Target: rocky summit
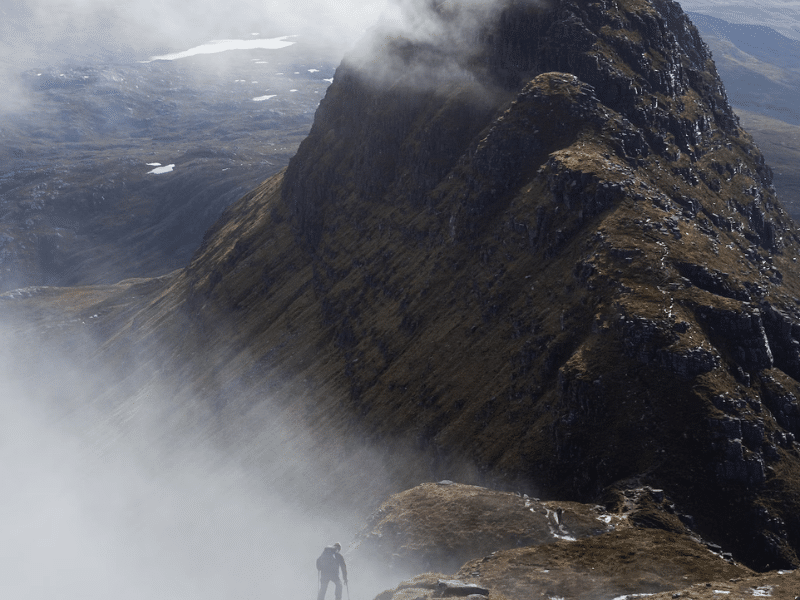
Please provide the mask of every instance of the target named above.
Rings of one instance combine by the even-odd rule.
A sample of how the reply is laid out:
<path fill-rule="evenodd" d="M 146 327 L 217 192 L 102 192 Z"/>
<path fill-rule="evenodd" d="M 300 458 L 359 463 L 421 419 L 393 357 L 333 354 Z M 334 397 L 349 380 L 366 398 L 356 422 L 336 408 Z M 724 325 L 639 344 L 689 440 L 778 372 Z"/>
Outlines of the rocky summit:
<path fill-rule="evenodd" d="M 662 490 L 671 517 L 662 530 L 685 526 L 753 569 L 795 568 L 800 562 L 800 269 L 796 263 L 800 238 L 771 186 L 771 170 L 729 106 L 709 51 L 678 4 L 669 0 L 554 0 L 550 3 L 498 1 L 492 11 L 447 2 L 415 7 L 435 34 L 427 38 L 377 30 L 365 50 L 344 60 L 316 114 L 313 128 L 286 169 L 228 208 L 204 239 L 188 267 L 158 281 L 108 287 L 72 310 L 103 348 L 97 358 L 125 362 L 124 377 L 151 367 L 180 376 L 169 396 L 176 405 L 199 396 L 219 429 L 238 419 L 267 428 L 302 421 L 315 443 L 278 437 L 281 452 L 300 442 L 333 468 L 316 485 L 346 500 L 360 494 L 376 498 L 426 480 L 450 479 L 508 489 L 551 500 L 599 503 L 611 511 L 642 486 Z M 6 293 L 3 310 L 45 318 L 48 306 L 65 307 L 76 290 Z M 342 489 L 343 473 L 356 482 L 361 464 L 383 459 L 385 477 Z M 271 418 L 253 420 L 265 405 Z"/>

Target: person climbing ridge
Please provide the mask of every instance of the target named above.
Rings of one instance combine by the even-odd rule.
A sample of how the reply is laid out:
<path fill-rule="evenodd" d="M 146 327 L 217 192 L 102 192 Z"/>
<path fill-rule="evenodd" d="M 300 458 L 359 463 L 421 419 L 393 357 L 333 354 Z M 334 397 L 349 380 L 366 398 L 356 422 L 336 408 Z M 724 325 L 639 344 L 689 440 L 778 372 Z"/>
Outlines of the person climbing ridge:
<path fill-rule="evenodd" d="M 343 557 L 340 553 L 341 549 L 341 545 L 337 542 L 330 546 L 325 548 L 317 560 L 316 563 L 319 579 L 319 587 L 318 600 L 324 600 L 329 582 L 334 582 L 335 586 L 335 600 L 341 600 L 342 596 L 342 582 L 339 578 L 339 569 L 341 568 L 342 576 L 345 587 L 348 583 L 346 565 Z"/>

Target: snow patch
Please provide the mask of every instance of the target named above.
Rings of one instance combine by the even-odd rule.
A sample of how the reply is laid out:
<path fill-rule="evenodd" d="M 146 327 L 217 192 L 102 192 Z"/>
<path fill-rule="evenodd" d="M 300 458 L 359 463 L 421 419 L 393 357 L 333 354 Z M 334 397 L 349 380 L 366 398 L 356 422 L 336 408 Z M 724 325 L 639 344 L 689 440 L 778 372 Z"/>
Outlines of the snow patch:
<path fill-rule="evenodd" d="M 149 61 L 142 62 L 150 62 L 158 60 L 167 60 L 171 61 L 198 55 L 213 54 L 234 50 L 249 50 L 260 49 L 275 50 L 285 48 L 296 43 L 293 41 L 287 41 L 287 38 L 295 36 L 285 36 L 277 38 L 246 40 L 213 40 L 207 43 L 182 52 L 175 53 L 151 57 Z"/>
<path fill-rule="evenodd" d="M 276 95 L 264 95 L 266 96 L 262 96 L 254 98 L 253 97 L 253 101 L 258 102 L 264 101 L 272 98 L 278 96 Z"/>
<path fill-rule="evenodd" d="M 169 165 L 158 167 L 148 172 L 147 174 L 157 174 L 155 175 L 167 173 L 173 171 L 175 164 L 169 164 Z"/>
<path fill-rule="evenodd" d="M 547 512 L 546 517 L 551 534 L 554 538 L 566 541 L 577 541 L 577 538 L 569 534 L 569 533 L 565 527 L 560 521 L 557 513 L 546 508 Z M 553 522 L 557 526 L 553 527 Z"/>
<path fill-rule="evenodd" d="M 156 167 L 161 166 L 161 163 L 157 162 L 153 162 L 155 163 L 146 163 L 146 166 L 151 166 Z"/>
<path fill-rule="evenodd" d="M 333 78 L 329 78 L 331 79 L 323 79 L 323 81 L 331 83 L 333 83 Z"/>
<path fill-rule="evenodd" d="M 762 586 L 760 587 L 753 588 L 753 597 L 772 597 L 772 586 Z"/>
<path fill-rule="evenodd" d="M 310 73 L 312 73 L 321 72 L 317 69 L 308 69 L 309 74 Z"/>

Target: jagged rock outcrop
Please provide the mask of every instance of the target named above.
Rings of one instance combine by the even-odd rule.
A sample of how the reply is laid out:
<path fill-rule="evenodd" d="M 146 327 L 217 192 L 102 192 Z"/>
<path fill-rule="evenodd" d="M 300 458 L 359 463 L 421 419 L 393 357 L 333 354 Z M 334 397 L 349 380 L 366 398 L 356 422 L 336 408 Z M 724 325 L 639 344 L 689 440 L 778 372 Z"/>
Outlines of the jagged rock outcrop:
<path fill-rule="evenodd" d="M 771 461 L 796 468 L 797 451 L 787 441 L 763 451 L 760 434 L 795 435 L 798 313 L 792 289 L 776 262 L 790 267 L 798 239 L 793 225 L 776 201 L 769 169 L 728 106 L 708 50 L 676 3 L 559 2 L 549 11 L 523 4 L 511 4 L 483 34 L 482 66 L 496 96 L 507 93 L 511 104 L 498 103 L 491 121 L 481 111 L 458 130 L 469 142 L 442 150 L 438 164 L 404 148 L 430 147 L 445 120 L 431 106 L 457 107 L 461 92 L 444 89 L 413 96 L 423 108 L 390 91 L 375 92 L 369 78 L 343 65 L 340 82 L 321 105 L 314 128 L 287 172 L 282 198 L 293 209 L 299 236 L 312 249 L 317 289 L 331 306 L 330 319 L 344 335 L 341 349 L 351 362 L 351 399 L 370 428 L 376 399 L 429 409 L 412 420 L 394 411 L 398 426 L 418 431 L 420 442 L 436 448 L 471 452 L 484 465 L 527 476 L 557 494 L 587 499 L 623 476 L 649 471 L 660 485 L 681 487 L 695 468 L 710 482 L 682 496 L 691 512 L 699 494 L 732 520 L 714 533 L 727 542 L 762 546 L 749 554 L 766 564 L 787 564 L 786 543 L 747 534 L 750 512 L 736 518 L 740 504 L 754 501 L 768 488 L 782 487 Z M 356 182 L 369 182 L 378 170 L 361 155 L 379 156 L 359 142 L 365 129 L 394 131 L 399 143 L 382 143 L 380 158 L 397 176 L 379 171 L 384 188 L 358 183 L 343 187 L 321 164 L 337 161 Z M 364 312 L 402 317 L 397 328 L 427 350 L 426 371 L 414 381 L 396 377 L 398 363 L 419 375 L 421 364 L 389 341 L 394 323 L 358 326 Z M 391 237 L 428 252 L 403 251 L 402 259 L 425 272 L 425 284 L 393 275 L 402 269 Z M 372 311 L 353 301 L 360 273 L 378 295 Z M 477 315 L 460 327 L 429 335 L 449 311 Z M 338 260 L 342 238 L 368 236 L 349 256 L 353 269 Z M 737 417 L 748 433 L 719 427 L 718 410 Z M 435 168 L 421 179 L 437 182 L 424 188 L 408 182 L 408 175 Z M 449 341 L 466 369 L 452 365 L 440 343 Z M 370 210 L 352 223 L 356 201 L 369 198 Z M 363 361 L 373 348 L 381 348 L 382 359 Z M 755 411 L 763 398 L 771 416 Z M 475 446 L 467 448 L 457 440 L 466 434 Z M 433 126 L 422 130 L 408 125 L 416 120 Z"/>
<path fill-rule="evenodd" d="M 201 394 L 220 416 L 244 414 L 267 397 L 280 397 L 280 412 L 304 421 L 313 433 L 355 436 L 388 450 L 388 479 L 400 486 L 429 478 L 498 483 L 549 498 L 590 501 L 647 484 L 665 490 L 686 522 L 754 568 L 797 566 L 800 547 L 800 405 L 800 307 L 797 231 L 775 197 L 769 168 L 731 110 L 707 49 L 677 3 L 666 0 L 560 0 L 547 7 L 525 2 L 500 2 L 495 16 L 470 33 L 472 51 L 461 58 L 432 43 L 387 43 L 400 68 L 388 84 L 357 61 L 343 63 L 317 113 L 314 126 L 285 173 L 269 180 L 228 210 L 208 233 L 190 266 L 137 310 L 134 329 L 125 310 L 99 334 L 114 351 L 174 369 L 193 385 L 177 391 L 175 400 Z M 455 64 L 457 76 L 420 82 L 420 72 L 439 73 Z M 447 2 L 438 17 L 445 29 L 454 18 Z"/>
<path fill-rule="evenodd" d="M 497 599 L 548 597 L 609 599 L 630 595 L 680 589 L 695 583 L 723 580 L 738 581 L 754 574 L 713 543 L 705 543 L 683 524 L 666 492 L 648 487 L 631 487 L 607 502 L 609 510 L 601 506 L 566 502 L 544 502 L 534 498 L 445 481 L 424 484 L 390 497 L 372 516 L 348 554 L 354 572 L 368 563 L 387 566 L 396 576 L 406 570 L 415 576 L 378 596 L 378 600 L 482 595 Z M 457 573 L 445 577 L 436 573 Z"/>
<path fill-rule="evenodd" d="M 572 541 L 612 531 L 626 515 L 607 513 L 600 505 L 587 505 L 570 502 L 548 502 L 522 495 L 444 481 L 436 483 L 426 483 L 392 496 L 371 515 L 358 538 L 355 551 L 350 554 L 354 561 L 375 561 L 391 574 L 408 576 L 426 572 L 454 573 L 469 560 L 483 557 L 500 550 L 548 544 L 563 539 Z"/>

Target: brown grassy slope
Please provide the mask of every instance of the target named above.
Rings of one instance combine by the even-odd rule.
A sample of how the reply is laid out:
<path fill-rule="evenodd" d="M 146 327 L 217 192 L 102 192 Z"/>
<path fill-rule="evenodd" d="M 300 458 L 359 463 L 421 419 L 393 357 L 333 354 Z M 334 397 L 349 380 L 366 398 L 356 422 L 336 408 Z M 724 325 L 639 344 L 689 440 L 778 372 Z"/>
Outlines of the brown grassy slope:
<path fill-rule="evenodd" d="M 553 486 L 551 494 L 592 493 L 605 483 L 642 473 L 670 479 L 673 487 L 714 476 L 714 468 L 695 457 L 713 455 L 702 439 L 704 421 L 714 414 L 710 395 L 748 392 L 724 369 L 693 366 L 692 356 L 713 357 L 714 348 L 696 314 L 697 305 L 711 305 L 736 313 L 742 302 L 699 289 L 682 278 L 676 264 L 701 264 L 713 255 L 717 269 L 736 274 L 728 288 L 742 290 L 742 279 L 768 282 L 769 270 L 761 264 L 742 268 L 740 253 L 746 243 L 738 236 L 710 236 L 702 230 L 714 227 L 704 214 L 693 217 L 661 193 L 617 195 L 602 213 L 581 220 L 582 203 L 615 182 L 657 187 L 663 171 L 638 169 L 636 181 L 628 162 L 605 150 L 602 131 L 587 127 L 564 148 L 549 148 L 539 154 L 548 164 L 514 195 L 507 209 L 488 222 L 480 244 L 454 242 L 441 233 L 436 207 L 428 210 L 381 203 L 364 208 L 356 197 L 329 217 L 330 242 L 321 244 L 309 264 L 294 242 L 287 207 L 276 199 L 278 180 L 269 183 L 245 200 L 208 237 L 208 243 L 167 298 L 178 299 L 202 318 L 189 324 L 186 353 L 193 343 L 220 343 L 223 354 L 201 358 L 186 377 L 201 389 L 220 389 L 218 401 L 248 403 L 259 396 L 226 398 L 218 379 L 245 383 L 255 363 L 264 366 L 257 379 L 297 399 L 315 431 L 367 431 L 374 440 L 402 439 L 405 443 L 439 447 L 434 467 L 397 464 L 402 481 L 454 473 L 475 478 L 459 467 L 464 454 L 485 466 Z M 577 102 L 581 91 L 568 77 L 542 77 L 528 90 L 542 110 Z M 561 231 L 541 226 L 541 241 L 530 240 L 536 223 L 522 221 L 537 213 L 556 221 L 558 209 L 574 202 Z M 569 173 L 569 181 L 587 181 L 589 194 L 578 188 L 573 199 L 553 204 L 559 173 Z M 669 176 L 666 182 L 701 198 L 712 212 L 717 195 Z M 319 388 L 350 397 L 341 410 L 313 401 Z M 153 318 L 137 322 L 163 336 L 163 305 Z M 637 327 L 654 323 L 651 339 L 637 339 Z M 606 122 L 609 139 L 619 122 Z M 543 139 L 564 140 L 553 133 Z"/>
<path fill-rule="evenodd" d="M 539 76 L 475 141 L 450 174 L 427 194 L 406 193 L 405 180 L 430 175 L 428 163 L 405 156 L 402 144 L 384 144 L 375 178 L 376 149 L 361 143 L 366 129 L 415 137 L 412 116 L 391 104 L 365 100 L 382 96 L 352 71 L 343 71 L 342 83 L 320 108 L 314 128 L 288 171 L 284 195 L 315 258 L 320 290 L 347 360 L 354 406 L 370 429 L 387 430 L 385 408 L 392 407 L 393 427 L 434 448 L 445 466 L 449 449 L 461 448 L 486 466 L 529 477 L 555 494 L 594 494 L 606 483 L 643 473 L 669 477 L 688 503 L 750 503 L 764 483 L 760 453 L 765 439 L 783 439 L 778 423 L 762 417 L 755 396 L 788 398 L 795 385 L 785 378 L 773 390 L 768 366 L 796 373 L 794 355 L 775 333 L 793 318 L 796 284 L 783 274 L 793 270 L 794 225 L 775 203 L 767 169 L 749 137 L 737 127 L 706 50 L 672 3 L 630 3 L 604 13 L 596 3 L 562 3 L 535 23 L 525 14 L 498 26 L 509 45 L 486 61 L 501 70 L 516 67 L 519 79 L 548 67 L 569 70 L 595 86 L 591 92 L 560 78 Z M 764 347 L 763 321 L 752 305 L 763 305 L 771 291 L 780 311 L 769 310 L 772 348 Z M 727 425 L 724 412 L 754 434 L 746 449 Z M 523 31 L 536 40 L 537 53 L 527 55 Z M 744 540 L 731 523 L 716 534 Z M 757 544 L 774 549 L 783 544 L 769 535 Z M 676 37 L 654 35 L 670 25 Z M 741 516 L 741 522 L 758 522 L 755 513 Z M 384 179 L 396 172 L 394 188 Z M 698 479 L 707 484 L 689 492 Z"/>
<path fill-rule="evenodd" d="M 550 545 L 499 552 L 491 557 L 466 563 L 458 573 L 459 578 L 493 589 L 512 598 L 560 597 L 578 600 L 609 599 L 627 594 L 650 593 L 679 589 L 694 583 L 739 578 L 753 573 L 742 566 L 729 564 L 711 552 L 703 545 L 685 536 L 653 529 L 626 529 L 574 542 L 560 541 Z"/>
<path fill-rule="evenodd" d="M 500 555 L 490 566 L 483 565 L 484 571 L 491 574 L 484 580 L 471 578 L 465 573 L 459 581 L 489 588 L 489 596 L 474 596 L 495 600 L 523 599 L 541 597 L 558 597 L 579 600 L 610 600 L 639 593 L 631 590 L 651 589 L 668 591 L 642 592 L 654 600 L 674 600 L 679 597 L 694 600 L 747 600 L 760 597 L 769 597 L 775 600 L 796 600 L 800 577 L 798 571 L 783 571 L 750 576 L 719 560 L 715 560 L 701 548 L 677 544 L 669 537 L 654 531 L 647 547 L 636 545 L 615 548 L 611 543 L 599 553 L 601 567 L 615 566 L 613 577 L 592 570 L 590 558 L 588 568 L 576 570 L 572 561 L 563 554 L 546 555 L 542 550 L 565 550 L 565 545 L 544 549 L 511 551 Z M 388 590 L 377 596 L 375 600 L 425 600 L 441 597 L 438 582 L 454 579 L 452 575 L 427 573 L 404 582 L 392 590 Z M 579 544 L 573 548 L 580 553 L 584 548 Z M 642 559 L 640 570 L 633 565 Z"/>

